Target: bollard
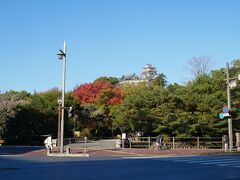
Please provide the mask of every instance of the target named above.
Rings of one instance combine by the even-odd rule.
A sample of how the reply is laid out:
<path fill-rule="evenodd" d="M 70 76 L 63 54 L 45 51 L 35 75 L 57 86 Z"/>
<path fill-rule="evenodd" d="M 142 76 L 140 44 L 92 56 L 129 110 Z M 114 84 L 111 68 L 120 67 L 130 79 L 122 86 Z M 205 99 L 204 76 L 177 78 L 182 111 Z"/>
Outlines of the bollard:
<path fill-rule="evenodd" d="M 172 148 L 175 149 L 175 138 L 173 136 L 173 144 Z"/>
<path fill-rule="evenodd" d="M 70 154 L 70 148 L 69 145 L 66 149 L 66 154 Z"/>
<path fill-rule="evenodd" d="M 87 151 L 87 137 L 84 137 L 85 145 L 84 149 L 84 153 L 88 152 Z"/>
<path fill-rule="evenodd" d="M 199 137 L 197 137 L 197 149 L 199 149 L 200 145 Z"/>
<path fill-rule="evenodd" d="M 227 135 L 223 135 L 222 139 L 224 147 L 225 152 L 228 151 L 228 136 Z"/>
<path fill-rule="evenodd" d="M 224 145 L 224 149 L 226 153 L 228 149 L 228 143 L 225 142 Z"/>
<path fill-rule="evenodd" d="M 102 151 L 102 139 L 100 137 L 100 148 Z"/>
<path fill-rule="evenodd" d="M 51 148 L 49 147 L 47 147 L 47 155 L 50 155 L 51 153 Z"/>
<path fill-rule="evenodd" d="M 125 148 L 125 145 L 126 133 L 122 133 L 122 148 Z"/>
<path fill-rule="evenodd" d="M 117 139 L 116 142 L 116 147 L 119 148 L 121 147 L 121 139 Z"/>
<path fill-rule="evenodd" d="M 150 150 L 151 146 L 151 139 L 152 138 L 148 137 L 148 147 Z"/>

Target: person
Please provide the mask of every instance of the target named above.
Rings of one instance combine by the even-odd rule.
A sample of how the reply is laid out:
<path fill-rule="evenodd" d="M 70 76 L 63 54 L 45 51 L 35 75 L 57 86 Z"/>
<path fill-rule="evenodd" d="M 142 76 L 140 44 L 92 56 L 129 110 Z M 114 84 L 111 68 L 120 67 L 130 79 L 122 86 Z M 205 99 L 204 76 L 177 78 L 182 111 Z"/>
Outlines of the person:
<path fill-rule="evenodd" d="M 44 143 L 47 149 L 53 150 L 52 149 L 52 138 L 50 134 L 45 140 Z"/>
<path fill-rule="evenodd" d="M 159 134 L 161 135 L 157 136 L 156 143 L 156 145 L 159 151 L 162 147 L 163 141 L 163 135 Z"/>

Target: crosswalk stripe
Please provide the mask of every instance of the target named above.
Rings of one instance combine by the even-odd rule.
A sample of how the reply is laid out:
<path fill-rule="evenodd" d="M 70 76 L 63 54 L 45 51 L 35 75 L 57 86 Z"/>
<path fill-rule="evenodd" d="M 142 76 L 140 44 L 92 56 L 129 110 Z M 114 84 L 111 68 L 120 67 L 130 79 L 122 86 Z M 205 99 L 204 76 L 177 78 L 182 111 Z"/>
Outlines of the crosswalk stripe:
<path fill-rule="evenodd" d="M 198 163 L 211 162 L 215 163 L 222 162 L 234 161 L 238 161 L 239 160 L 230 159 L 224 160 L 220 159 L 222 160 L 207 160 L 193 161 L 188 161 L 191 163 Z"/>
<path fill-rule="evenodd" d="M 226 163 L 224 164 L 215 164 L 218 166 L 225 167 L 229 166 L 230 167 L 238 167 L 236 166 L 240 167 L 240 164 L 238 163 Z"/>
<path fill-rule="evenodd" d="M 240 158 L 239 156 L 235 157 L 229 156 L 217 156 L 213 157 L 191 157 L 173 158 L 168 158 L 160 159 L 166 161 L 171 161 L 179 163 L 187 163 L 194 164 L 209 165 L 213 165 L 227 167 L 231 167 L 240 168 Z M 154 160 L 160 160 L 158 159 L 151 159 Z"/>
<path fill-rule="evenodd" d="M 178 162 L 190 162 L 197 163 L 206 162 L 207 160 L 207 162 L 211 161 L 212 162 L 227 161 L 240 161 L 237 159 L 230 158 L 232 159 L 193 159 L 179 160 L 173 160 L 171 161 Z"/>
<path fill-rule="evenodd" d="M 205 162 L 207 161 L 199 163 L 202 164 L 208 165 L 215 164 L 227 164 L 237 162 L 235 163 L 240 163 L 239 161 L 225 161 L 211 162 Z"/>

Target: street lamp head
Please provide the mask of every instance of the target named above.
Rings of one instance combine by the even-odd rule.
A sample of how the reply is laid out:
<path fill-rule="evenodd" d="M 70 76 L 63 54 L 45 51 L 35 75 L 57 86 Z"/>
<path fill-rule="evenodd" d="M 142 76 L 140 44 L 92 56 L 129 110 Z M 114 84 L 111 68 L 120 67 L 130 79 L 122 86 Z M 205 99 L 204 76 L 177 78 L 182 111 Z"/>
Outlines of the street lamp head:
<path fill-rule="evenodd" d="M 66 54 L 60 49 L 58 54 L 57 55 L 60 60 L 62 60 L 64 56 L 65 58 Z"/>
<path fill-rule="evenodd" d="M 59 53 L 57 54 L 58 58 L 58 59 L 62 60 L 63 59 L 63 55 Z"/>

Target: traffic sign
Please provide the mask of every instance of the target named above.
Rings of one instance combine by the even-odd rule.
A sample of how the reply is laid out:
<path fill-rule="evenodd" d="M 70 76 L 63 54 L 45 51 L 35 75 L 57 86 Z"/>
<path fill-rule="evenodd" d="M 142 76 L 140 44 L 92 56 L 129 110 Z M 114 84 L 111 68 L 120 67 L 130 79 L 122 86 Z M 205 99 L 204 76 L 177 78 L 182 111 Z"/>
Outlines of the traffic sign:
<path fill-rule="evenodd" d="M 224 113 L 224 117 L 229 117 L 232 116 L 228 113 Z"/>
<path fill-rule="evenodd" d="M 229 86 L 231 89 L 236 87 L 237 85 L 237 81 L 236 80 L 232 80 L 229 82 Z"/>
<path fill-rule="evenodd" d="M 229 110 L 228 106 L 224 106 L 223 109 L 223 113 L 229 113 L 230 110 Z"/>
<path fill-rule="evenodd" d="M 224 113 L 220 113 L 219 116 L 220 119 L 224 119 L 225 115 L 224 117 Z"/>

